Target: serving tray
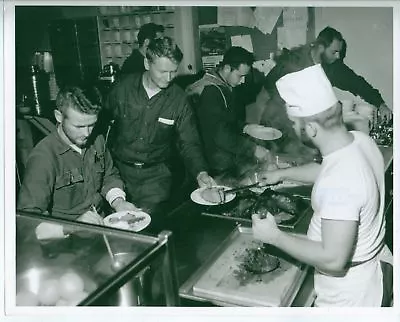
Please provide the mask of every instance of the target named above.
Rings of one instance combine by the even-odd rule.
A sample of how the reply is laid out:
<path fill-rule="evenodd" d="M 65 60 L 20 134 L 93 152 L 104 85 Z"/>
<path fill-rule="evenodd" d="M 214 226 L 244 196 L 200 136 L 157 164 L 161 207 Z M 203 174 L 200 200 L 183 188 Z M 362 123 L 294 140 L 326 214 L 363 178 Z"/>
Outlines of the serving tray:
<path fill-rule="evenodd" d="M 250 226 L 252 221 L 250 217 L 245 217 L 238 215 L 238 212 L 244 212 L 248 207 L 243 205 L 246 201 L 249 205 L 254 199 L 253 203 L 257 200 L 256 194 L 248 196 L 237 196 L 236 200 L 232 201 L 230 204 L 205 208 L 201 213 L 202 215 L 231 220 Z M 310 211 L 312 211 L 310 199 L 311 192 L 311 188 L 299 188 L 289 188 L 276 191 L 279 192 L 283 192 L 294 197 L 295 198 L 300 201 L 301 206 L 298 213 L 292 218 L 284 221 L 278 222 L 278 226 L 286 230 L 294 230 L 296 227 Z"/>
<path fill-rule="evenodd" d="M 250 273 L 243 270 L 240 265 L 243 261 L 243 256 L 247 249 L 260 246 L 262 247 L 262 243 L 253 239 L 251 229 L 237 225 L 235 229 L 210 257 L 181 287 L 179 291 L 181 297 L 196 300 L 208 301 L 221 306 L 268 306 L 273 307 L 290 306 L 299 290 L 307 274 L 308 266 L 298 262 L 276 248 L 270 247 L 267 252 L 279 258 L 280 263 L 279 267 L 271 272 L 260 274 Z"/>

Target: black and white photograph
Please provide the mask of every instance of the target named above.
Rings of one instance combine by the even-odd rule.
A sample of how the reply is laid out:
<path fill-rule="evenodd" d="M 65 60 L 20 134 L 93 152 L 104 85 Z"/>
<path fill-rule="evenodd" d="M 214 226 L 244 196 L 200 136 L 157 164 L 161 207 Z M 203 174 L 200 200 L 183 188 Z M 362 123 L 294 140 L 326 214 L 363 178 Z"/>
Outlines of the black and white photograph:
<path fill-rule="evenodd" d="M 392 2 L 290 2 L 216 2 L 186 3 L 122 1 L 111 2 L 3 1 L 4 166 L 4 261 L 5 315 L 55 319 L 58 314 L 66 316 L 75 312 L 101 315 L 103 310 L 114 309 L 106 321 L 120 313 L 137 321 L 164 320 L 181 321 L 184 315 L 206 315 L 200 321 L 231 316 L 230 321 L 258 321 L 296 312 L 301 317 L 328 310 L 351 312 L 366 321 L 370 308 L 383 308 L 379 320 L 400 317 L 397 307 L 396 223 L 394 206 L 394 140 L 399 64 L 399 6 Z"/>

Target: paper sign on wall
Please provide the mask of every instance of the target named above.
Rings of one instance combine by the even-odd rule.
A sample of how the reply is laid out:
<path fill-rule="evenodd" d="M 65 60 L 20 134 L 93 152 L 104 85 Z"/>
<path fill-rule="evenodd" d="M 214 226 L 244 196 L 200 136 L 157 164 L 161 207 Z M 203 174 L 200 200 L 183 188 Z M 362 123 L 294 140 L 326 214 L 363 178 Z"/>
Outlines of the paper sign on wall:
<path fill-rule="evenodd" d="M 242 26 L 252 28 L 255 26 L 255 20 L 252 8 L 246 7 L 218 7 L 217 16 L 217 24 L 221 26 Z"/>
<path fill-rule="evenodd" d="M 283 11 L 283 22 L 284 26 L 289 26 L 306 27 L 308 22 L 308 9 L 305 7 L 285 7 Z"/>
<path fill-rule="evenodd" d="M 237 36 L 232 36 L 231 39 L 232 46 L 236 46 L 241 47 L 252 53 L 254 52 L 251 37 L 250 35 L 235 35 Z"/>
<path fill-rule="evenodd" d="M 270 34 L 273 30 L 283 9 L 280 7 L 257 7 L 254 12 L 254 16 L 256 21 L 256 26 L 259 30 L 265 34 Z"/>
<path fill-rule="evenodd" d="M 236 13 L 237 9 L 234 7 L 218 7 L 217 18 L 217 24 L 223 26 L 232 26 L 236 25 Z"/>
<path fill-rule="evenodd" d="M 307 33 L 306 28 L 291 27 L 287 27 L 285 26 L 283 27 L 278 27 L 277 32 L 277 38 L 278 48 L 283 49 L 281 48 L 286 48 L 290 49 L 297 46 L 302 45 L 306 43 L 307 35 Z"/>

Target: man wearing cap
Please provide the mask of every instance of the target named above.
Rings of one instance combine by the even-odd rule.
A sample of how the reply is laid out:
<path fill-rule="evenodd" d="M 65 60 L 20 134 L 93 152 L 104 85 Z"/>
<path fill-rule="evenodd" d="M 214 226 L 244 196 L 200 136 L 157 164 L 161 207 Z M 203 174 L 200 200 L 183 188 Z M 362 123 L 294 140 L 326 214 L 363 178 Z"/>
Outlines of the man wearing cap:
<path fill-rule="evenodd" d="M 278 247 L 300 261 L 315 267 L 314 286 L 317 296 L 315 306 L 388 306 L 392 292 L 392 254 L 384 242 L 385 230 L 384 203 L 384 166 L 383 157 L 373 139 L 361 132 L 347 130 L 343 122 L 341 105 L 336 98 L 331 85 L 320 64 L 284 75 L 277 81 L 276 87 L 286 104 L 286 111 L 296 133 L 305 144 L 317 147 L 323 156 L 322 164 L 309 164 L 297 167 L 267 172 L 260 174 L 260 180 L 266 184 L 272 184 L 286 179 L 314 183 L 311 199 L 314 212 L 306 236 L 298 236 L 279 230 L 272 215 L 268 214 L 267 218 L 261 220 L 258 214 L 253 215 L 253 233 L 255 238 Z"/>
<path fill-rule="evenodd" d="M 144 59 L 145 59 L 147 49 L 149 44 L 151 40 L 156 39 L 162 38 L 164 31 L 164 26 L 153 23 L 149 23 L 142 25 L 137 36 L 139 48 L 133 50 L 129 57 L 125 61 L 122 66 L 121 71 L 121 75 L 136 73 L 141 73 L 145 71 Z"/>

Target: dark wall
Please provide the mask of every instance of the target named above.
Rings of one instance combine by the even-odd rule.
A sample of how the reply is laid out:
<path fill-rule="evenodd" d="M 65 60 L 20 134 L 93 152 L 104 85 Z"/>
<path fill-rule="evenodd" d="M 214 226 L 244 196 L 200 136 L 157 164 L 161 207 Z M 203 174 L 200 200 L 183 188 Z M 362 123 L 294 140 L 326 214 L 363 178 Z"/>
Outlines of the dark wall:
<path fill-rule="evenodd" d="M 27 89 L 30 87 L 29 76 L 29 70 L 33 56 L 36 51 L 49 51 L 50 47 L 48 31 L 48 25 L 51 19 L 56 19 L 62 17 L 60 9 L 56 7 L 36 6 L 15 6 L 15 51 L 16 95 L 18 99 L 24 94 L 30 91 Z"/>

